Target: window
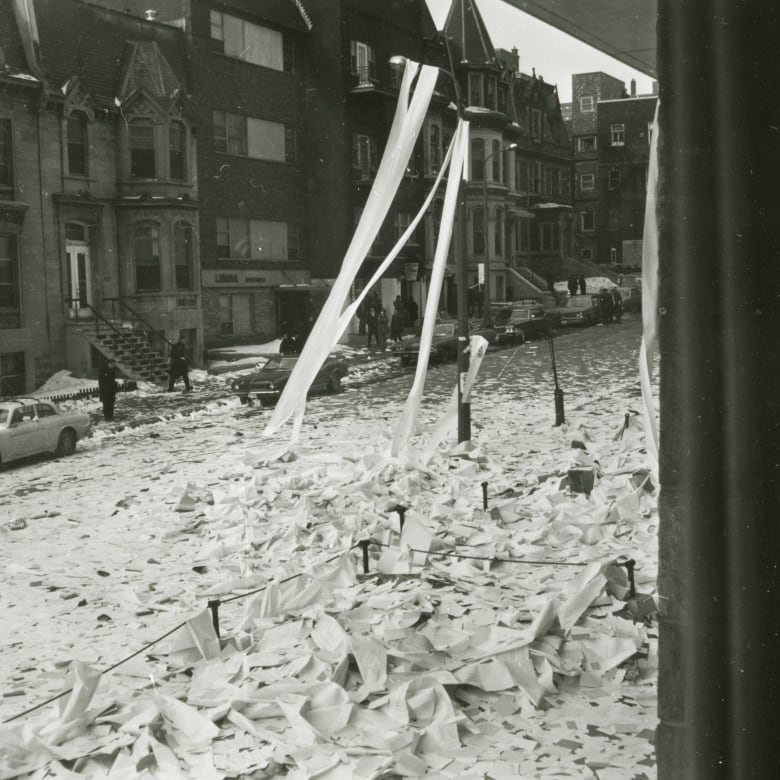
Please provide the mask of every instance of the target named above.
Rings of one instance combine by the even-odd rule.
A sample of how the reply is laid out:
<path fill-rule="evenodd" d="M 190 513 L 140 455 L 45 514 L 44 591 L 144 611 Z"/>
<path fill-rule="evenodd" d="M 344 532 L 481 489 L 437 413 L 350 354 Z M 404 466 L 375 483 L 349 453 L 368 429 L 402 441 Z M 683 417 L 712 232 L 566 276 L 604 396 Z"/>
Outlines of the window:
<path fill-rule="evenodd" d="M 542 138 L 542 117 L 540 109 L 532 109 L 531 112 L 532 137 L 537 141 Z"/>
<path fill-rule="evenodd" d="M 487 76 L 485 79 L 485 107 L 496 110 L 496 76 Z"/>
<path fill-rule="evenodd" d="M 428 171 L 430 173 L 437 174 L 441 165 L 442 158 L 441 135 L 441 130 L 438 125 L 434 124 L 429 127 L 429 140 Z"/>
<path fill-rule="evenodd" d="M 595 151 L 597 148 L 597 141 L 596 136 L 585 136 L 576 138 L 576 146 L 577 152 L 581 153 Z"/>
<path fill-rule="evenodd" d="M 542 194 L 542 187 L 543 183 L 542 176 L 542 167 L 541 162 L 537 161 L 532 163 L 533 167 L 531 172 L 533 177 L 532 184 L 532 193 L 538 195 Z"/>
<path fill-rule="evenodd" d="M 581 212 L 580 217 L 581 230 L 584 232 L 590 232 L 595 230 L 595 212 L 588 210 Z"/>
<path fill-rule="evenodd" d="M 393 237 L 395 241 L 399 240 L 411 223 L 411 218 L 409 213 L 405 212 L 398 212 L 394 215 L 393 222 Z M 414 240 L 413 235 L 410 239 L 411 244 Z"/>
<path fill-rule="evenodd" d="M 159 241 L 159 226 L 155 223 L 147 222 L 135 225 L 133 243 L 135 267 L 135 286 L 137 292 L 156 292 L 161 290 L 160 246 Z"/>
<path fill-rule="evenodd" d="M 219 295 L 219 309 L 220 335 L 233 335 L 233 322 L 232 295 L 228 294 Z"/>
<path fill-rule="evenodd" d="M 361 179 L 365 179 L 369 178 L 376 172 L 378 160 L 377 146 L 375 138 L 366 134 L 358 133 L 353 134 L 352 167 L 358 172 Z"/>
<path fill-rule="evenodd" d="M 179 221 L 174 226 L 174 249 L 175 271 L 175 282 L 177 290 L 192 290 L 194 279 L 194 232 L 192 226 L 185 222 Z"/>
<path fill-rule="evenodd" d="M 373 47 L 363 42 L 354 40 L 350 42 L 350 72 L 357 77 L 358 85 L 371 85 L 376 78 L 375 53 Z"/>
<path fill-rule="evenodd" d="M 528 169 L 526 160 L 516 156 L 515 159 L 515 167 L 516 191 L 521 192 L 526 192 L 528 188 Z"/>
<path fill-rule="evenodd" d="M 590 112 L 594 111 L 594 98 L 591 96 L 584 96 L 580 98 L 580 112 Z"/>
<path fill-rule="evenodd" d="M 595 174 L 580 174 L 580 189 L 583 191 L 591 191 L 595 189 Z"/>
<path fill-rule="evenodd" d="M 496 211 L 494 225 L 494 253 L 499 256 L 503 255 L 504 233 L 504 214 L 502 208 L 497 208 Z"/>
<path fill-rule="evenodd" d="M 216 219 L 217 232 L 216 236 L 218 257 L 224 259 L 244 259 L 276 261 L 281 260 L 298 259 L 290 256 L 290 251 L 297 256 L 298 250 L 298 240 L 297 227 L 290 227 L 287 223 L 256 220 L 225 218 Z M 293 238 L 291 247 L 290 240 L 291 234 Z"/>
<path fill-rule="evenodd" d="M 87 126 L 85 114 L 78 112 L 72 112 L 68 118 L 66 127 L 67 137 L 67 148 L 68 170 L 71 175 L 87 175 Z"/>
<path fill-rule="evenodd" d="M 474 255 L 485 255 L 484 210 L 481 208 L 475 208 L 472 212 L 472 222 L 473 252 Z"/>
<path fill-rule="evenodd" d="M 226 55 L 246 62 L 280 71 L 293 72 L 294 60 L 292 42 L 286 40 L 282 33 L 220 12 L 210 11 L 210 25 L 213 48 Z"/>
<path fill-rule="evenodd" d="M 546 167 L 544 169 L 544 194 L 550 196 L 553 192 L 553 186 L 554 172 L 552 168 Z"/>
<path fill-rule="evenodd" d="M 610 263 L 614 265 L 618 263 L 618 255 L 617 248 L 613 247 L 610 250 Z"/>
<path fill-rule="evenodd" d="M 483 95 L 483 79 L 482 74 L 476 73 L 470 73 L 468 80 L 468 104 L 474 106 L 484 106 Z"/>
<path fill-rule="evenodd" d="M 591 261 L 593 257 L 593 253 L 592 249 L 581 249 L 581 260 Z"/>
<path fill-rule="evenodd" d="M 485 173 L 484 169 L 485 157 L 485 147 L 484 140 L 480 138 L 473 138 L 470 145 L 471 167 L 470 181 L 483 181 Z"/>
<path fill-rule="evenodd" d="M 491 146 L 492 168 L 492 182 L 500 182 L 501 164 L 501 142 L 497 140 L 493 140 Z"/>
<path fill-rule="evenodd" d="M 8 119 L 0 119 L 0 191 L 13 188 L 13 165 L 12 142 L 12 134 L 11 121 Z"/>
<path fill-rule="evenodd" d="M 608 186 L 609 190 L 614 190 L 618 188 L 620 184 L 620 171 L 616 169 L 611 169 L 608 173 Z"/>
<path fill-rule="evenodd" d="M 542 223 L 541 228 L 541 245 L 542 251 L 557 251 L 559 248 L 559 233 L 557 229 L 557 225 L 553 223 Z"/>
<path fill-rule="evenodd" d="M 287 260 L 299 260 L 299 233 L 298 226 L 287 222 Z"/>
<path fill-rule="evenodd" d="M 169 168 L 170 178 L 174 180 L 181 181 L 185 180 L 185 141 L 186 137 L 184 125 L 179 122 L 173 122 L 169 128 Z"/>
<path fill-rule="evenodd" d="M 219 111 L 213 111 L 213 118 L 214 145 L 215 151 L 246 156 L 248 150 L 246 117 Z"/>
<path fill-rule="evenodd" d="M 132 177 L 141 178 L 155 178 L 156 172 L 154 125 L 150 120 L 139 119 L 132 122 L 129 127 L 130 151 L 130 173 Z"/>
<path fill-rule="evenodd" d="M 18 262 L 16 248 L 16 237 L 12 235 L 0 235 L 0 329 L 7 328 L 17 328 L 21 327 L 20 316 L 20 296 L 18 272 Z"/>
<path fill-rule="evenodd" d="M 611 127 L 611 146 L 625 146 L 625 124 L 613 124 Z"/>
<path fill-rule="evenodd" d="M 25 391 L 25 375 L 24 352 L 0 353 L 0 396 L 8 397 L 18 395 Z"/>

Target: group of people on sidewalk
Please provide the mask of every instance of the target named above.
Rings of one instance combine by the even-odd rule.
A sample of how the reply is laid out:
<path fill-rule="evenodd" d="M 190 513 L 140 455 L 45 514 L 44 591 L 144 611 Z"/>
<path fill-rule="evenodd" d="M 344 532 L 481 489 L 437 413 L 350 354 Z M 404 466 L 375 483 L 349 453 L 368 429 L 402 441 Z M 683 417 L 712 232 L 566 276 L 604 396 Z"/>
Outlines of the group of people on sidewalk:
<path fill-rule="evenodd" d="M 102 362 L 98 377 L 98 392 L 102 407 L 104 419 L 108 421 L 113 420 L 116 395 L 118 390 L 117 375 L 117 362 L 111 358 Z M 182 379 L 184 384 L 184 392 L 190 392 L 192 389 L 189 378 L 190 356 L 181 334 L 177 341 L 171 347 L 168 372 L 169 377 L 168 382 L 167 392 L 173 392 L 174 385 L 178 379 Z"/>
<path fill-rule="evenodd" d="M 358 310 L 359 334 L 367 336 L 366 346 L 370 348 L 373 340 L 377 348 L 384 351 L 386 347 L 388 338 L 394 342 L 400 342 L 405 327 L 416 327 L 418 316 L 418 305 L 410 295 L 405 301 L 401 295 L 397 295 L 393 303 L 393 313 L 389 319 L 377 293 L 372 291 L 365 299 Z"/>
<path fill-rule="evenodd" d="M 579 289 L 579 294 L 586 295 L 586 280 L 583 274 L 578 277 L 574 274 L 569 277 L 568 284 L 568 289 L 571 296 L 577 295 Z"/>

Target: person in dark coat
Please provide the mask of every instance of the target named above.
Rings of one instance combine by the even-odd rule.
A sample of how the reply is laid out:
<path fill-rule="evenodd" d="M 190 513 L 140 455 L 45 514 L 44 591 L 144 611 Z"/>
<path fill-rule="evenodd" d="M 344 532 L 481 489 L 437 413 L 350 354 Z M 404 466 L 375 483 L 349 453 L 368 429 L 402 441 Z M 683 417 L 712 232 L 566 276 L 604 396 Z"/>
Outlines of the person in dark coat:
<path fill-rule="evenodd" d="M 180 334 L 178 341 L 171 347 L 169 377 L 168 392 L 172 392 L 175 381 L 179 378 L 182 378 L 185 386 L 184 392 L 190 392 L 191 388 L 188 374 L 189 362 L 189 357 L 182 337 Z"/>
<path fill-rule="evenodd" d="M 103 409 L 104 420 L 112 420 L 114 415 L 114 408 L 117 389 L 116 374 L 116 363 L 112 358 L 102 364 L 99 374 L 98 380 L 99 396 Z"/>
<path fill-rule="evenodd" d="M 371 347 L 372 336 L 377 346 L 378 346 L 377 318 L 378 308 L 373 305 L 369 308 L 366 320 L 367 332 L 367 347 Z"/>
<path fill-rule="evenodd" d="M 585 275 L 580 275 L 579 280 L 578 279 L 579 283 L 580 294 L 585 295 L 586 293 L 586 280 L 584 276 Z"/>
<path fill-rule="evenodd" d="M 576 275 L 571 275 L 568 281 L 568 289 L 571 296 L 577 295 L 577 290 L 578 284 Z"/>
<path fill-rule="evenodd" d="M 298 346 L 295 337 L 286 333 L 285 333 L 280 340 L 279 351 L 281 355 L 291 355 L 299 353 Z"/>
<path fill-rule="evenodd" d="M 407 320 L 408 324 L 413 328 L 416 326 L 419 313 L 418 305 L 411 295 L 407 299 L 405 309 L 406 307 Z"/>
<path fill-rule="evenodd" d="M 389 323 L 386 312 L 383 307 L 379 307 L 376 317 L 376 331 L 377 345 L 383 352 L 386 348 L 386 344 L 389 328 Z"/>
<path fill-rule="evenodd" d="M 390 337 L 393 342 L 399 342 L 402 340 L 403 330 L 403 316 L 395 309 L 390 320 Z"/>

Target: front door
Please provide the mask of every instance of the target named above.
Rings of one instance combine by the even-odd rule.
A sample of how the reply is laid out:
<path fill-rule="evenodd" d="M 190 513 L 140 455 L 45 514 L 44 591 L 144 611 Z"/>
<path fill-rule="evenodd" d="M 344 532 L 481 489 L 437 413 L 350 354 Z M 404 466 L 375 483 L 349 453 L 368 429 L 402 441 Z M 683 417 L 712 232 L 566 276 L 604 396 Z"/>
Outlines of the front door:
<path fill-rule="evenodd" d="M 70 306 L 72 310 L 77 311 L 92 303 L 91 284 L 91 269 L 89 244 L 85 242 L 68 241 L 66 245 L 66 258 L 68 270 Z"/>

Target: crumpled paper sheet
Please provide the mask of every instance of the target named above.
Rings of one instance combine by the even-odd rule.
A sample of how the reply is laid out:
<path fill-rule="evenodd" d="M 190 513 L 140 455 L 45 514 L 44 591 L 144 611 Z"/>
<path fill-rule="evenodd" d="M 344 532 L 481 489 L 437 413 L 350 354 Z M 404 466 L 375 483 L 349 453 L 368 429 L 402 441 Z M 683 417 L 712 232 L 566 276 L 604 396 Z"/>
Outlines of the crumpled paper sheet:
<path fill-rule="evenodd" d="M 195 615 L 169 640 L 146 654 L 157 660 L 152 678 L 126 676 L 115 686 L 121 668 L 91 689 L 93 678 L 74 667 L 77 685 L 60 714 L 50 708 L 0 728 L 0 778 L 28 774 L 56 765 L 78 777 L 129 777 L 143 769 L 150 777 L 211 777 L 273 769 L 275 776 L 361 778 L 392 772 L 414 777 L 484 776 L 489 773 L 566 777 L 586 766 L 626 773 L 653 757 L 649 732 L 654 722 L 655 632 L 614 615 L 623 605 L 606 593 L 616 555 L 631 551 L 642 583 L 653 587 L 655 496 L 631 478 L 642 463 L 629 439 L 589 433 L 588 450 L 598 450 L 600 477 L 590 498 L 561 491 L 573 431 L 548 433 L 548 451 L 539 455 L 524 481 L 492 464 L 480 446 L 461 446 L 435 456 L 423 472 L 385 454 L 345 448 L 340 455 L 285 449 L 284 459 L 259 458 L 241 480 L 225 480 L 197 508 L 203 515 L 204 589 L 222 594 L 248 592 L 265 584 L 263 592 L 220 606 L 224 640 L 218 642 L 207 610 Z M 371 546 L 370 574 L 364 577 L 357 541 L 370 537 L 388 546 Z M 578 562 L 583 566 L 537 566 L 497 561 L 510 558 Z M 490 479 L 493 508 L 481 509 L 481 480 Z M 564 724 L 549 716 L 560 705 L 580 714 Z M 397 503 L 408 507 L 403 534 L 398 533 Z M 609 736 L 619 735 L 621 750 L 610 748 Z M 436 554 L 462 552 L 473 559 Z"/>

